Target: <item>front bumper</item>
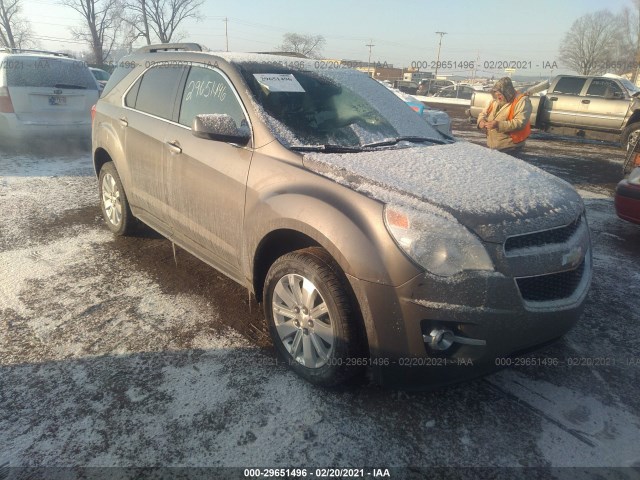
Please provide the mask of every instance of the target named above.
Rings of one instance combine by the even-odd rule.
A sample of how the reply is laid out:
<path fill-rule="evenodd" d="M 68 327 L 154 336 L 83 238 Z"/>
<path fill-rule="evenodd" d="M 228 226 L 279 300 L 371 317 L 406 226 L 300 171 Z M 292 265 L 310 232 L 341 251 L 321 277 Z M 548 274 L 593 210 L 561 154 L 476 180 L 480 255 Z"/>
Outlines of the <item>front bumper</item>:
<path fill-rule="evenodd" d="M 640 224 L 640 186 L 629 184 L 625 179 L 616 186 L 615 204 L 616 212 L 619 217 L 633 223 Z"/>
<path fill-rule="evenodd" d="M 368 335 L 371 373 L 375 382 L 392 388 L 411 389 L 433 388 L 477 377 L 494 371 L 505 365 L 505 358 L 541 346 L 562 336 L 578 321 L 593 277 L 588 227 L 585 220 L 570 225 L 570 238 L 556 248 L 545 246 L 538 250 L 528 245 L 506 251 L 502 245 L 495 245 L 489 253 L 497 267 L 495 272 L 467 272 L 447 278 L 424 273 L 397 287 L 372 283 L 349 277 L 359 302 Z M 438 350 L 430 341 L 432 331 L 450 331 L 457 337 L 475 341 L 476 346 L 455 342 L 446 350 Z M 558 265 L 555 270 L 549 265 Z"/>

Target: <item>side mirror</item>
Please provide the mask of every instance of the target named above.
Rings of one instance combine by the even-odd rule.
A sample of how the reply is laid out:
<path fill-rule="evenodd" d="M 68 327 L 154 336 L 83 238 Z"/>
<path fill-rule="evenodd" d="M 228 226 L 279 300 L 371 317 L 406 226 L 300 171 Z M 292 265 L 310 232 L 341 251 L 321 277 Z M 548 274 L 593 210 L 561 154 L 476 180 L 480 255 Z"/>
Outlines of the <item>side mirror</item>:
<path fill-rule="evenodd" d="M 195 117 L 192 124 L 192 134 L 197 137 L 212 140 L 241 145 L 247 145 L 251 137 L 249 128 L 245 126 L 238 127 L 234 119 L 227 114 L 200 114 Z"/>
<path fill-rule="evenodd" d="M 614 93 L 613 91 L 613 98 L 618 99 L 624 99 L 625 97 L 624 93 L 619 91 L 615 91 Z"/>

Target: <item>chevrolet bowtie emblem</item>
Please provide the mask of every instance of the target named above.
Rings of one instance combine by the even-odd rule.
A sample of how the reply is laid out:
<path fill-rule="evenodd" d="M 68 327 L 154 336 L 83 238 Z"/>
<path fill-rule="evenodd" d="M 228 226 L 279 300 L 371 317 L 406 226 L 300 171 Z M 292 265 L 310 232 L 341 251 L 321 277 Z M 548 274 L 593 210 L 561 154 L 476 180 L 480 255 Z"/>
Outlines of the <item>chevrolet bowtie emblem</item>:
<path fill-rule="evenodd" d="M 581 246 L 576 246 L 571 249 L 567 254 L 563 255 L 562 260 L 562 267 L 566 266 L 575 267 L 579 264 L 583 257 L 583 250 Z"/>

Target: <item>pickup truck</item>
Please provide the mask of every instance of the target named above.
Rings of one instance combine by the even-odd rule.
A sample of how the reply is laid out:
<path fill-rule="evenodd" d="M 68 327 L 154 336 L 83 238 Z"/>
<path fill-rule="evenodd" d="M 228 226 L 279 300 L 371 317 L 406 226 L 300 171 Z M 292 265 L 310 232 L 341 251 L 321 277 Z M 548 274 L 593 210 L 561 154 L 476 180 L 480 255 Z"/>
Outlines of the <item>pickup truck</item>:
<path fill-rule="evenodd" d="M 640 90 L 628 80 L 620 77 L 561 75 L 548 82 L 544 82 L 526 91 L 530 96 L 533 109 L 531 120 L 531 126 L 548 132 L 564 135 L 574 135 L 586 138 L 619 142 L 625 147 L 640 136 Z M 471 99 L 470 108 L 467 112 L 471 121 L 475 121 L 483 109 L 488 105 L 492 98 L 490 92 L 475 92 Z M 546 94 L 539 95 L 546 90 Z"/>

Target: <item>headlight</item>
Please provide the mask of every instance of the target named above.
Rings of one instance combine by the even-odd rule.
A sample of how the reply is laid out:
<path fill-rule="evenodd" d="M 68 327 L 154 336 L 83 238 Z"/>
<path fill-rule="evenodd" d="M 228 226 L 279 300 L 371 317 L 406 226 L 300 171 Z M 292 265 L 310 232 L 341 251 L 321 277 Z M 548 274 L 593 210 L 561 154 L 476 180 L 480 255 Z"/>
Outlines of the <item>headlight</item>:
<path fill-rule="evenodd" d="M 640 167 L 634 168 L 629 175 L 628 180 L 627 178 L 628 183 L 635 185 L 640 185 Z"/>
<path fill-rule="evenodd" d="M 453 218 L 447 218 L 430 213 L 420 212 L 409 208 L 392 206 L 387 205 L 384 210 L 385 224 L 389 232 L 401 249 L 405 251 L 407 255 L 429 272 L 441 276 L 450 276 L 466 270 L 494 270 L 494 266 L 485 249 L 477 237 Z"/>

